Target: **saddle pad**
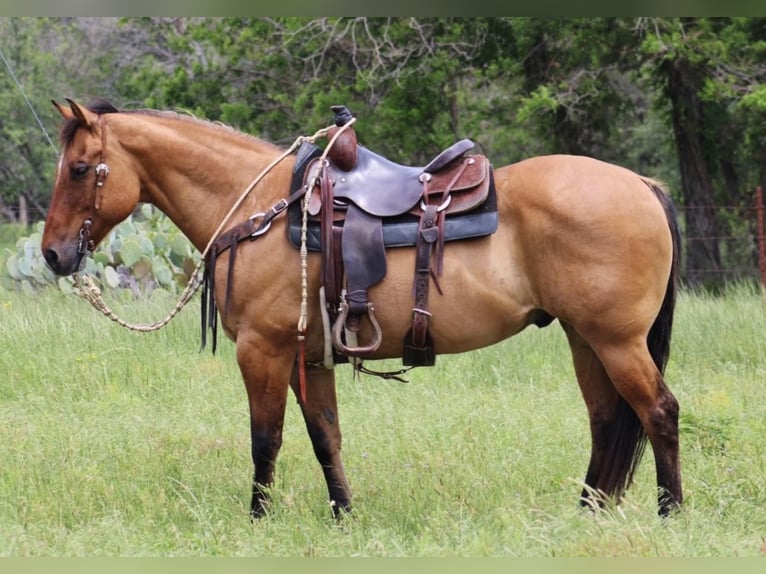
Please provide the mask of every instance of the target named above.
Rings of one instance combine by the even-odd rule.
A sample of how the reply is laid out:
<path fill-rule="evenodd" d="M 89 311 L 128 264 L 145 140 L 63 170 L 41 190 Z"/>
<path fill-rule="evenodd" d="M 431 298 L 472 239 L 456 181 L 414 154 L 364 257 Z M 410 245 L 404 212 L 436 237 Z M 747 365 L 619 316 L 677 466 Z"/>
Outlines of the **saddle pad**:
<path fill-rule="evenodd" d="M 472 211 L 448 216 L 445 220 L 445 241 L 452 241 L 492 235 L 498 228 L 497 202 L 492 170 L 490 169 L 490 183 L 489 194 L 485 202 Z M 383 218 L 383 238 L 385 247 L 407 247 L 415 245 L 419 226 L 419 217 L 408 214 Z M 288 208 L 288 239 L 295 248 L 300 249 L 302 220 L 301 202 L 296 202 Z M 309 220 L 307 231 L 307 249 L 311 251 L 320 251 L 320 221 Z M 335 225 L 342 226 L 342 221 L 337 221 Z"/>

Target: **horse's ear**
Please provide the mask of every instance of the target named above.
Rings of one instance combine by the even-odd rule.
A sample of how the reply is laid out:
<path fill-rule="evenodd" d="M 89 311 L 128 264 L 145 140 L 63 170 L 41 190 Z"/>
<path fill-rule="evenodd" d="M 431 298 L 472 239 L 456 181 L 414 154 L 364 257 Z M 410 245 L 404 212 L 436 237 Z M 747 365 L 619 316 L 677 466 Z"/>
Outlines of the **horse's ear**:
<path fill-rule="evenodd" d="M 74 117 L 70 109 L 63 106 L 54 100 L 51 100 L 53 104 L 56 108 L 62 117 L 66 120 L 72 119 Z"/>
<path fill-rule="evenodd" d="M 76 102 L 69 98 L 65 98 L 69 104 L 71 113 L 82 125 L 84 127 L 91 130 L 96 125 L 98 116 L 85 108 L 81 108 Z"/>

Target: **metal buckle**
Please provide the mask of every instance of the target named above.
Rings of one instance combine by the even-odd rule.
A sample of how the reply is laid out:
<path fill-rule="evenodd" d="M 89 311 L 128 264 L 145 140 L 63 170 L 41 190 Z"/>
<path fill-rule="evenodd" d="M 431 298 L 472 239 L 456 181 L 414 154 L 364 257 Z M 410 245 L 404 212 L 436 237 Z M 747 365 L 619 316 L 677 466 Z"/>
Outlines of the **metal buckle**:
<path fill-rule="evenodd" d="M 423 316 L 428 318 L 429 319 L 433 317 L 432 313 L 426 310 L 418 308 L 412 308 L 412 316 L 413 320 L 416 316 Z"/>
<path fill-rule="evenodd" d="M 104 183 L 104 179 L 109 175 L 110 171 L 108 165 L 102 162 L 95 166 L 94 171 L 96 175 L 96 187 L 103 187 Z"/>
<path fill-rule="evenodd" d="M 442 203 L 442 204 L 437 207 L 437 212 L 440 212 L 447 208 L 451 202 L 452 196 L 448 195 L 446 199 Z M 427 206 L 424 200 L 421 200 L 420 207 L 424 212 Z"/>
<path fill-rule="evenodd" d="M 93 246 L 90 240 L 90 228 L 92 224 L 92 219 L 89 218 L 84 221 L 82 226 L 79 232 L 79 239 L 77 247 L 77 254 L 82 255 L 87 254 L 88 252 L 93 250 Z"/>
<path fill-rule="evenodd" d="M 286 199 L 282 198 L 278 203 L 274 205 L 271 209 L 274 215 L 277 215 L 283 211 L 288 207 L 288 203 Z"/>
<path fill-rule="evenodd" d="M 266 225 L 261 225 L 254 231 L 250 234 L 250 238 L 253 239 L 265 233 L 270 229 L 271 225 L 271 220 L 267 220 Z M 263 212 L 259 212 L 253 215 L 248 219 L 252 222 L 259 218 L 265 218 L 267 214 Z"/>

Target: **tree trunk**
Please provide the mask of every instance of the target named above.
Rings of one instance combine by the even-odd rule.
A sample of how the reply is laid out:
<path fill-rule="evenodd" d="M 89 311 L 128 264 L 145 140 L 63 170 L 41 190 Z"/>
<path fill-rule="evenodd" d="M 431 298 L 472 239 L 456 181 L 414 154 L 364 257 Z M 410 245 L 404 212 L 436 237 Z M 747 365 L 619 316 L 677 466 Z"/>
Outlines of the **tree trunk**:
<path fill-rule="evenodd" d="M 666 63 L 667 89 L 672 111 L 672 122 L 678 154 L 682 188 L 683 205 L 681 210 L 685 223 L 685 280 L 691 287 L 710 286 L 719 281 L 721 265 L 718 227 L 716 222 L 712 181 L 703 152 L 704 147 L 703 136 L 704 122 L 701 102 L 698 95 L 702 85 L 702 79 L 693 66 L 682 59 Z"/>
<path fill-rule="evenodd" d="M 28 206 L 26 198 L 24 194 L 20 194 L 18 199 L 19 207 L 19 211 L 18 222 L 26 229 L 29 225 L 29 221 Z"/>

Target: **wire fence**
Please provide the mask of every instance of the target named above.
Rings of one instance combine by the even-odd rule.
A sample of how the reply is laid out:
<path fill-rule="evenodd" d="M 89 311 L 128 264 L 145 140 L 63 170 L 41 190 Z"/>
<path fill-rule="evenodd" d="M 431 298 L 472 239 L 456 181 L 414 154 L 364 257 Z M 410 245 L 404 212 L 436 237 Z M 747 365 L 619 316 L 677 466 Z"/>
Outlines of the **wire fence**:
<path fill-rule="evenodd" d="M 682 249 L 684 256 L 682 262 L 682 278 L 692 283 L 723 284 L 738 281 L 756 281 L 766 288 L 766 241 L 764 237 L 764 208 L 762 187 L 758 186 L 754 192 L 752 202 L 748 205 L 712 205 L 688 207 L 678 205 L 676 209 L 682 228 L 686 228 L 685 222 L 696 215 L 695 211 L 700 210 L 706 212 L 707 217 L 715 221 L 710 225 L 718 231 L 711 233 L 693 234 L 687 230 L 682 233 Z"/>
<path fill-rule="evenodd" d="M 764 222 L 764 201 L 762 188 L 758 186 L 755 191 L 750 205 L 715 205 L 688 207 L 675 206 L 682 229 L 682 280 L 688 283 L 690 278 L 704 278 L 704 283 L 717 285 L 742 281 L 756 281 L 766 288 L 766 234 Z M 45 212 L 36 206 L 22 204 L 2 204 L 0 211 L 0 224 L 14 224 L 11 230 L 1 231 L 6 225 L 0 225 L 0 239 L 7 245 L 13 238 L 24 234 L 25 230 L 31 230 L 31 226 L 45 218 Z M 717 228 L 722 231 L 712 234 L 701 234 L 693 235 L 683 231 L 687 219 L 694 216 L 694 210 L 705 210 L 715 218 Z M 715 249 L 715 256 L 707 257 L 701 265 L 698 258 L 689 257 L 690 250 L 696 248 L 695 243 L 702 245 L 701 250 Z"/>

